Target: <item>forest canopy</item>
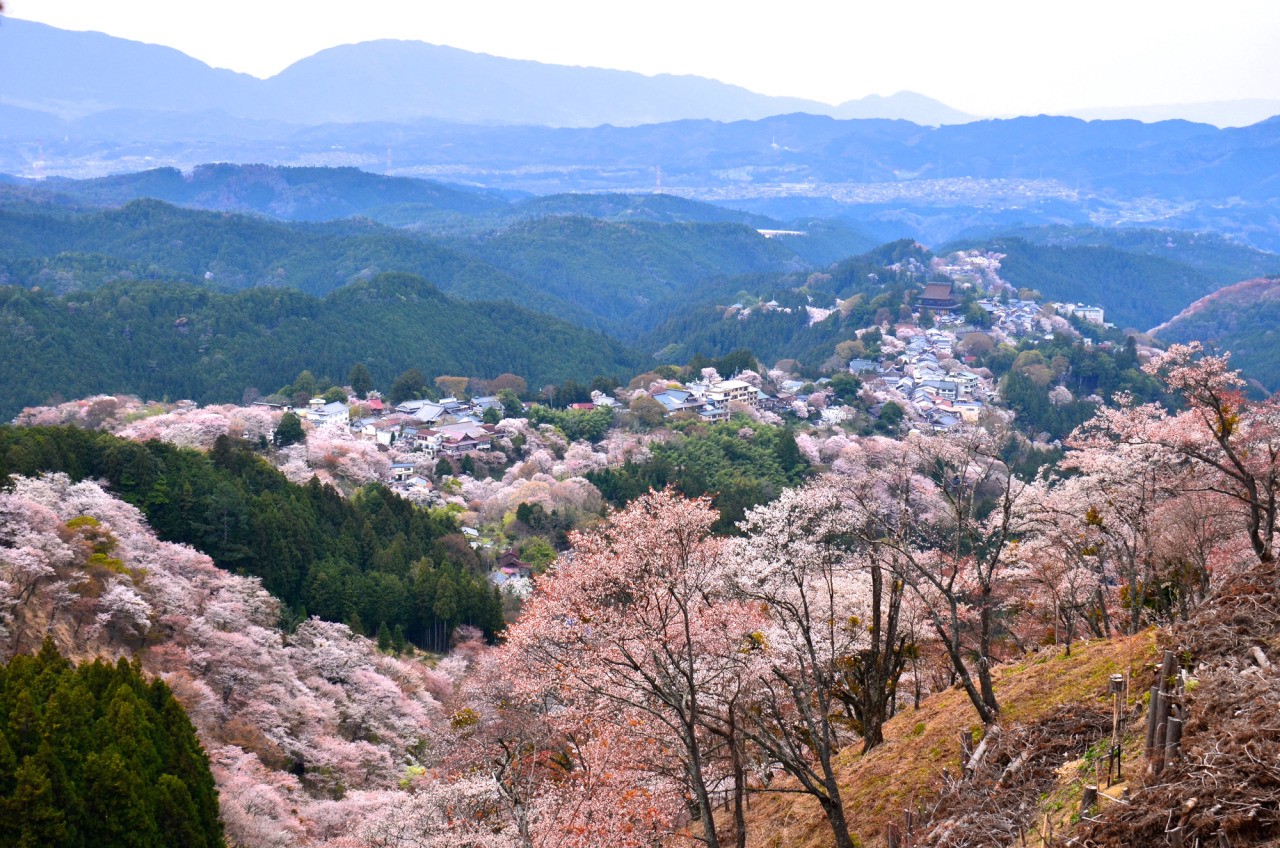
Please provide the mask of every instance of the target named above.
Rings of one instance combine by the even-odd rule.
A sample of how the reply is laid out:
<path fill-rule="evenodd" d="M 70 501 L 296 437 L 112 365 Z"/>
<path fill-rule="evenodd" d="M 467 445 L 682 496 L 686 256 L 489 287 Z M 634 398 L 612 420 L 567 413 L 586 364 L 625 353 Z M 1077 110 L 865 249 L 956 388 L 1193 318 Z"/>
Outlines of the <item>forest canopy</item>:
<path fill-rule="evenodd" d="M 225 844 L 218 814 L 218 797 L 207 758 L 189 719 L 164 682 L 144 680 L 137 666 L 122 660 L 113 665 L 101 659 L 74 667 L 48 640 L 37 656 L 19 655 L 0 668 L 0 846 L 47 846 L 97 848 L 120 846 L 155 848 L 219 848 Z"/>

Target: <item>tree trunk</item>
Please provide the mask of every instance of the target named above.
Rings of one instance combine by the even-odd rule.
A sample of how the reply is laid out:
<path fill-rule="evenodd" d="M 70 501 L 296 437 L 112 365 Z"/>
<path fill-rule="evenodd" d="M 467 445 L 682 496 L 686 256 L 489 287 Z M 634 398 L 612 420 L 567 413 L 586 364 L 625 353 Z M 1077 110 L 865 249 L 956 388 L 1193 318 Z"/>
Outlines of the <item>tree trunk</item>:
<path fill-rule="evenodd" d="M 704 842 L 707 848 L 720 848 L 715 828 L 714 811 L 705 782 L 695 728 L 690 722 L 685 722 L 684 729 L 686 750 L 689 755 L 687 766 L 690 781 L 701 816 L 704 834 Z"/>
<path fill-rule="evenodd" d="M 992 611 L 991 590 L 989 583 L 984 585 L 981 595 L 982 603 L 980 615 L 979 656 L 977 661 L 978 667 L 978 676 L 983 702 L 991 718 L 983 718 L 984 724 L 990 724 L 999 711 L 999 707 L 994 690 L 991 674 L 990 654 L 992 626 L 991 615 Z"/>
<path fill-rule="evenodd" d="M 1099 586 L 1096 591 L 1103 628 L 1103 634 L 1105 638 L 1110 639 L 1112 634 L 1111 624 L 1108 609 L 1102 588 Z"/>
<path fill-rule="evenodd" d="M 838 794 L 838 787 L 834 798 L 820 799 L 824 812 L 828 819 L 836 848 L 857 848 L 858 843 L 855 843 L 850 833 L 842 802 Z"/>
<path fill-rule="evenodd" d="M 947 634 L 942 629 L 938 628 L 943 639 L 949 657 L 953 666 L 954 675 L 961 684 L 984 725 L 994 723 L 995 716 L 984 697 L 983 693 L 975 686 L 972 678 L 957 647 L 947 638 Z"/>
<path fill-rule="evenodd" d="M 745 798 L 746 792 L 746 774 L 742 759 L 742 752 L 737 729 L 737 709 L 735 703 L 731 703 L 728 711 L 726 736 L 730 750 L 733 779 L 733 815 L 736 848 L 746 848 Z"/>
<path fill-rule="evenodd" d="M 733 814 L 735 833 L 735 842 L 736 848 L 746 848 L 747 834 L 745 811 L 746 776 L 737 739 L 732 742 L 733 775 L 734 781 Z"/>

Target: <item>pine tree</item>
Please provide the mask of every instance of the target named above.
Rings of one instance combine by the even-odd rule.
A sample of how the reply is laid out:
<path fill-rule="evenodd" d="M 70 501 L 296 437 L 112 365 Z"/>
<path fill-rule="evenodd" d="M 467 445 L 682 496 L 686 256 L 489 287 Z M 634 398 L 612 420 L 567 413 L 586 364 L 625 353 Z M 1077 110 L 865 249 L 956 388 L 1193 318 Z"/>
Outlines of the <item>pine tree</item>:
<path fill-rule="evenodd" d="M 373 379 L 367 367 L 362 363 L 358 363 L 352 367 L 348 377 L 348 383 L 358 398 L 363 399 L 367 396 L 369 390 L 373 388 Z"/>
<path fill-rule="evenodd" d="M 56 799 L 50 779 L 35 758 L 27 758 L 18 768 L 14 777 L 15 788 L 10 796 L 0 801 L 0 832 L 6 836 L 5 843 L 24 848 L 42 846 L 57 846 L 66 844 L 72 832 L 67 826 L 65 815 Z"/>
<path fill-rule="evenodd" d="M 305 434 L 302 428 L 300 419 L 294 412 L 285 412 L 276 428 L 273 439 L 276 447 L 284 447 L 305 441 Z"/>
<path fill-rule="evenodd" d="M 162 774 L 157 783 L 155 816 L 157 825 L 165 844 L 195 848 L 207 848 L 208 844 L 203 826 L 190 792 L 182 781 L 170 774 Z"/>

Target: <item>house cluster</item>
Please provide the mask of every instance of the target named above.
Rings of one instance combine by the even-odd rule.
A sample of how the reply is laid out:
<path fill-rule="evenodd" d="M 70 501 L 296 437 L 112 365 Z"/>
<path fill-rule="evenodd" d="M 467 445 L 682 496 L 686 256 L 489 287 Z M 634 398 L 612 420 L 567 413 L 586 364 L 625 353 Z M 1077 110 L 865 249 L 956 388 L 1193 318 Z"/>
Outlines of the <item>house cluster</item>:
<path fill-rule="evenodd" d="M 948 430 L 961 422 L 976 423 L 993 391 L 991 382 L 965 367 L 959 366 L 952 357 L 957 340 L 954 332 L 938 328 L 921 331 L 906 339 L 906 349 L 897 358 L 892 368 L 881 374 L 882 379 L 909 400 L 917 415 L 930 423 L 934 430 Z"/>
<path fill-rule="evenodd" d="M 963 422 L 976 423 L 993 394 L 993 386 L 990 380 L 960 364 L 952 355 L 957 341 L 955 332 L 938 327 L 926 330 L 899 330 L 899 337 L 905 344 L 905 350 L 893 357 L 880 362 L 864 359 L 851 360 L 849 370 L 871 386 L 894 391 L 906 400 L 914 419 L 926 421 L 936 431 L 948 430 Z"/>
<path fill-rule="evenodd" d="M 691 382 L 687 384 L 672 383 L 665 388 L 650 393 L 652 398 L 664 406 L 668 414 L 686 412 L 698 415 L 703 420 L 709 423 L 729 420 L 731 416 L 729 405 L 735 401 L 754 408 L 766 407 L 775 399 L 751 384 L 737 378 L 710 382 Z"/>
<path fill-rule="evenodd" d="M 422 454 L 422 461 L 392 462 L 389 486 L 406 494 L 425 496 L 431 492 L 433 484 L 418 472 L 420 462 L 490 450 L 497 433 L 497 427 L 483 422 L 484 412 L 491 408 L 503 409 L 495 395 L 465 400 L 449 397 L 438 400 L 409 400 L 393 407 L 375 394 L 359 404 L 360 417 L 353 417 L 353 406 L 343 402 L 328 402 L 315 397 L 303 408 L 284 407 L 318 426 L 342 422 L 358 437 L 375 442 L 381 449 L 390 450 L 393 445 L 399 454 L 413 453 Z M 258 405 L 275 406 L 264 402 Z"/>
<path fill-rule="evenodd" d="M 1039 303 L 1031 300 L 1010 299 L 1006 302 L 995 299 L 988 298 L 977 301 L 977 305 L 991 316 L 991 333 L 999 340 L 1015 342 L 1024 338 L 1052 338 L 1052 324 Z"/>
<path fill-rule="evenodd" d="M 493 571 L 488 575 L 488 579 L 492 585 L 500 587 L 513 579 L 529 580 L 533 574 L 533 566 L 520 560 L 518 552 L 512 547 L 500 555 Z"/>
<path fill-rule="evenodd" d="M 371 410 L 369 415 L 351 421 L 351 429 L 361 436 L 388 447 L 395 445 L 401 452 L 423 452 L 428 459 L 490 450 L 497 431 L 495 425 L 483 423 L 484 412 L 491 408 L 502 409 L 498 398 L 489 396 L 465 401 L 450 397 L 439 400 L 409 400 L 381 413 Z"/>

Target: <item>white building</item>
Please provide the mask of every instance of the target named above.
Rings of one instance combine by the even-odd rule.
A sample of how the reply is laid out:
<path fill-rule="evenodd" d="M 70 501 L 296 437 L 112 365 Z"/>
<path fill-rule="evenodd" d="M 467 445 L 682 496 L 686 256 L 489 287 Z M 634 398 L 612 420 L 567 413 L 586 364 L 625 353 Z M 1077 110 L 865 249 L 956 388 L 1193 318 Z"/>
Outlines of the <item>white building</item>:
<path fill-rule="evenodd" d="M 337 421 L 345 422 L 349 421 L 349 409 L 347 404 L 335 401 L 326 404 L 322 398 L 314 398 L 309 402 L 305 417 L 317 426 Z"/>

